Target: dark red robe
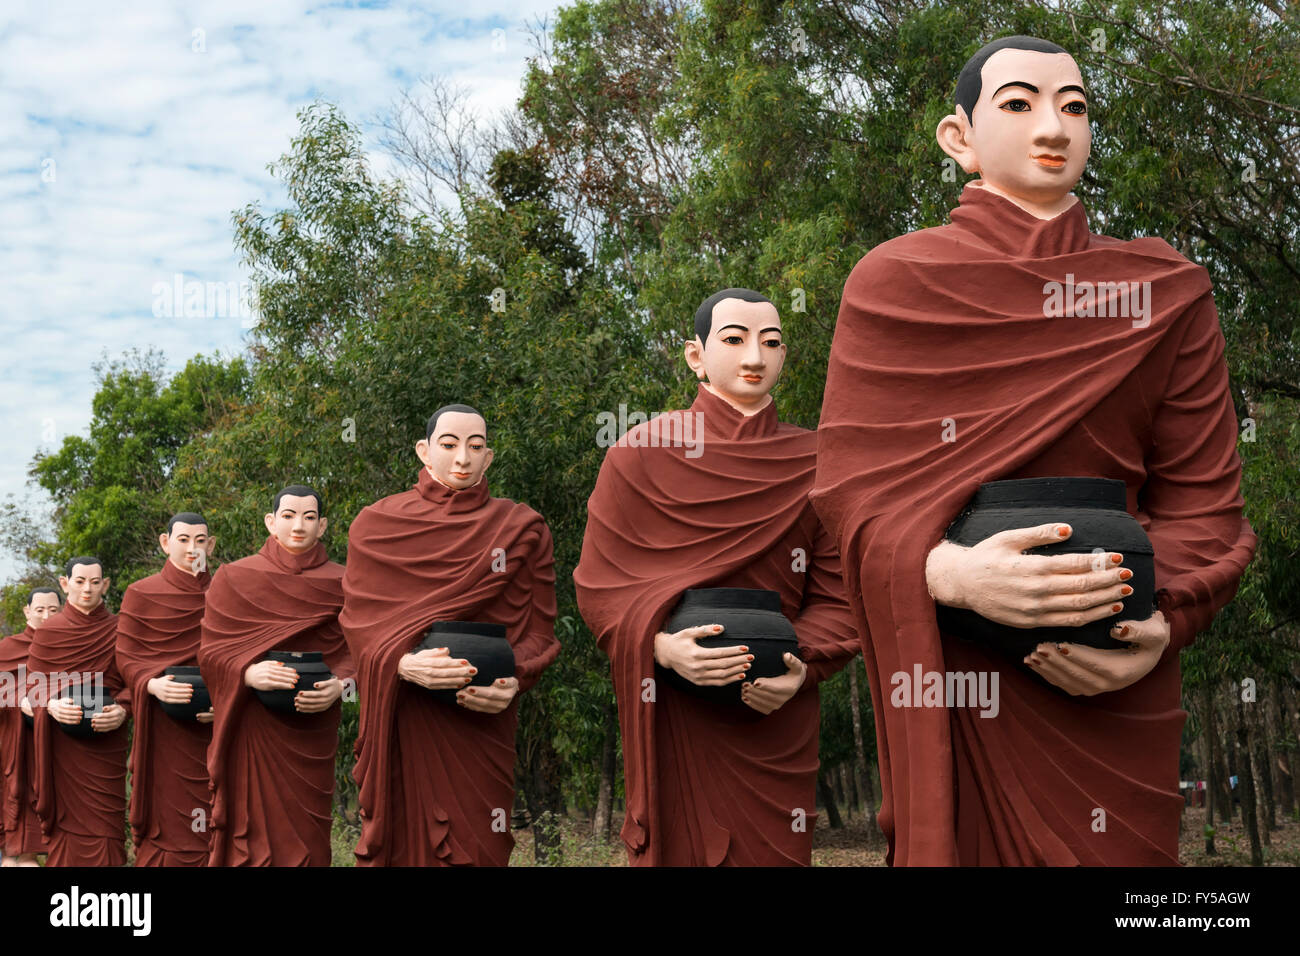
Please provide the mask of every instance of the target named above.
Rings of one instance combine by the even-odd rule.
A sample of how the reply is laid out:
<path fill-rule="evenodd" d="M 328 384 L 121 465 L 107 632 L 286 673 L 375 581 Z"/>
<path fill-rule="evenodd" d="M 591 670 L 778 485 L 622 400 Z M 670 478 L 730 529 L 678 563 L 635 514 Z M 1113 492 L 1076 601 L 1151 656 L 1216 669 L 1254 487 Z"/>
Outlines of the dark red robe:
<path fill-rule="evenodd" d="M 207 593 L 198 662 L 217 713 L 207 759 L 212 792 L 210 866 L 329 866 L 335 766 L 341 708 L 338 703 L 318 714 L 282 714 L 265 707 L 244 682 L 244 671 L 272 651 L 321 651 L 335 676 L 345 681 L 356 676 L 337 618 L 343 602 L 341 565 L 330 561 L 321 543 L 304 554 L 293 555 L 269 535 L 260 552 L 217 569 Z"/>
<path fill-rule="evenodd" d="M 3 774 L 2 783 L 0 828 L 3 832 L 3 854 L 14 857 L 26 854 L 42 854 L 46 852 L 46 843 L 34 805 L 34 733 L 26 723 L 18 705 L 26 686 L 25 676 L 31 641 L 36 631 L 29 625 L 24 631 L 0 640 L 0 672 L 13 694 L 0 701 L 0 770 Z"/>
<path fill-rule="evenodd" d="M 690 410 L 667 413 L 633 428 L 607 453 L 591 498 L 581 560 L 574 574 L 580 612 L 611 661 L 622 734 L 627 808 L 622 834 L 633 865 L 775 865 L 810 864 L 819 737 L 819 682 L 845 665 L 858 650 L 852 615 L 845 599 L 838 556 L 807 499 L 815 469 L 815 433 L 778 421 L 774 402 L 749 418 L 701 386 Z M 800 692 L 766 717 L 744 705 L 708 702 L 657 680 L 651 704 L 644 681 L 654 679 L 654 639 L 686 589 L 712 587 L 763 588 L 780 593 L 783 613 L 793 622 L 809 673 Z M 688 447 L 690 439 L 703 437 L 701 448 Z"/>
<path fill-rule="evenodd" d="M 34 772 L 35 806 L 48 842 L 47 866 L 120 866 L 125 864 L 126 779 L 129 719 L 114 731 L 85 738 L 72 737 L 59 729 L 45 706 L 76 682 L 67 676 L 76 673 L 86 685 L 101 681 L 104 689 L 131 714 L 131 694 L 115 665 L 116 616 L 102 603 L 88 615 L 69 603 L 35 631 L 28 656 L 28 694 L 34 710 Z"/>
<path fill-rule="evenodd" d="M 846 283 L 832 349 L 819 435 L 816 507 L 839 542 L 871 678 L 883 787 L 881 819 L 894 865 L 1007 864 L 1173 865 L 1177 862 L 1179 741 L 1182 724 L 1178 654 L 1231 598 L 1256 542 L 1243 516 L 1235 414 L 1230 400 L 1221 335 L 1207 273 L 1156 237 L 1122 241 L 1091 233 L 1081 204 L 1043 221 L 996 194 L 968 184 L 949 224 L 886 241 L 861 260 Z M 1154 545 L 1159 605 L 1171 623 L 1171 644 L 1155 669 L 1129 688 L 1090 697 L 1071 697 L 1021 666 L 954 635 L 940 635 L 924 574 L 925 558 L 981 482 L 1043 476 L 1094 476 L 1126 481 L 1129 511 L 1144 525 Z M 1001 711 L 992 719 L 971 708 L 892 707 L 891 675 L 928 671 L 998 672 Z M 1070 282 L 1149 282 L 1149 324 L 1121 315 L 1113 286 L 1106 295 L 1110 317 L 1048 316 L 1049 289 Z M 956 441 L 944 441 L 945 419 L 953 420 Z"/>
<path fill-rule="evenodd" d="M 515 737 L 519 696 L 500 714 L 481 714 L 431 697 L 426 689 L 397 676 L 398 659 L 417 645 L 433 621 L 471 621 L 503 624 L 514 651 L 520 694 L 532 687 L 560 652 L 554 633 L 556 610 L 551 534 L 540 514 L 522 503 L 490 497 L 486 477 L 469 489 L 452 491 L 422 469 L 415 487 L 365 507 L 349 528 L 348 562 L 344 578 L 345 608 L 339 618 L 358 668 L 362 713 L 354 777 L 359 784 L 363 830 L 355 853 L 360 865 L 507 865 L 514 842 L 509 823 L 514 799 Z"/>
<path fill-rule="evenodd" d="M 131 789 L 129 813 L 137 866 L 205 866 L 209 851 L 208 828 L 210 797 L 206 761 L 213 725 L 173 719 L 162 710 L 161 702 L 147 691 L 148 680 L 162 676 L 166 667 L 197 664 L 205 593 L 212 579 L 208 570 L 195 577 L 168 560 L 160 572 L 135 582 L 126 588 L 118 617 L 117 662 L 135 700 L 134 729 L 130 761 Z"/>

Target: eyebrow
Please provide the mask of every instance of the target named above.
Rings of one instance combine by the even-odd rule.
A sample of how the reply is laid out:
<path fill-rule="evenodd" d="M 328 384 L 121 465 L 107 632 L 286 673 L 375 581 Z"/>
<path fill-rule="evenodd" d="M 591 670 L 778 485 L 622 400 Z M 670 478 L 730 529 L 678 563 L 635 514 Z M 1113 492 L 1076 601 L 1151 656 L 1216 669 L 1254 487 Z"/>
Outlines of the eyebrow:
<path fill-rule="evenodd" d="M 718 329 L 719 334 L 727 329 L 737 329 L 746 332 L 750 331 L 748 327 L 740 324 L 733 323 L 723 326 Z M 781 333 L 780 327 L 768 327 L 760 330 L 758 334 L 764 334 L 770 332 L 774 332 Z"/>
<path fill-rule="evenodd" d="M 435 441 L 441 441 L 446 438 L 449 438 L 453 440 L 459 440 L 459 436 L 452 433 L 443 433 L 435 438 Z M 477 438 L 486 442 L 485 436 L 480 434 L 471 434 L 469 437 L 470 440 Z"/>
<path fill-rule="evenodd" d="M 1009 87 L 1021 87 L 1036 94 L 1040 92 L 1038 87 L 1026 81 L 1009 81 L 998 88 L 991 96 L 995 96 L 1003 90 Z M 1085 89 L 1078 85 L 1071 84 L 1061 87 L 1056 93 L 1075 92 L 1086 95 Z"/>

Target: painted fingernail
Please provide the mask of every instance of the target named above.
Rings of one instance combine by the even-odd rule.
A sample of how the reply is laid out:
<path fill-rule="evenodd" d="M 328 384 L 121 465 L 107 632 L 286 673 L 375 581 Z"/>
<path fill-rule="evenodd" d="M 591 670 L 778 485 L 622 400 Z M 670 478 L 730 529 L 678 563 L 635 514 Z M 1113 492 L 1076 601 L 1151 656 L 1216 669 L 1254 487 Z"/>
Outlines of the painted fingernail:
<path fill-rule="evenodd" d="M 1126 581 L 1132 578 L 1133 572 L 1129 569 L 1125 568 L 1120 571 L 1119 576 L 1120 581 Z"/>
<path fill-rule="evenodd" d="M 714 625 L 713 627 L 714 633 L 719 632 L 723 629 L 721 625 Z"/>
<path fill-rule="evenodd" d="M 741 666 L 746 670 L 750 669 L 751 665 L 747 663 Z"/>
<path fill-rule="evenodd" d="M 1056 533 L 1061 537 L 1065 537 L 1069 536 L 1070 532 L 1070 527 L 1067 525 L 1063 525 L 1058 527 Z"/>
<path fill-rule="evenodd" d="M 1122 610 L 1122 604 L 1115 604 L 1111 606 L 1111 611 L 1117 613 Z"/>
<path fill-rule="evenodd" d="M 471 675 L 476 675 L 477 673 L 477 669 L 475 668 L 471 668 L 470 671 Z"/>
<path fill-rule="evenodd" d="M 469 694 L 476 694 L 476 690 L 474 688 L 470 688 L 467 692 Z"/>
<path fill-rule="evenodd" d="M 1133 588 L 1124 584 L 1121 588 L 1121 595 L 1126 596 L 1133 594 Z"/>
<path fill-rule="evenodd" d="M 752 661 L 754 660 L 754 656 L 750 654 L 747 658 L 748 661 Z"/>
<path fill-rule="evenodd" d="M 1123 557 L 1121 554 L 1115 553 L 1110 553 L 1110 559 L 1113 564 L 1118 564 L 1122 563 Z"/>
<path fill-rule="evenodd" d="M 1063 645 L 1058 645 L 1057 649 L 1062 656 L 1069 656 L 1068 648 Z"/>

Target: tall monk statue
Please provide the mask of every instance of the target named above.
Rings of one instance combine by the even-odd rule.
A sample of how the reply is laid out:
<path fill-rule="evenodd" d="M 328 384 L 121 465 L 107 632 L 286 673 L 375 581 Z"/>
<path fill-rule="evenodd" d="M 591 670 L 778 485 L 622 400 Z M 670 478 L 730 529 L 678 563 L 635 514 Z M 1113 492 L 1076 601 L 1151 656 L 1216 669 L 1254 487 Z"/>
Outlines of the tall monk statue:
<path fill-rule="evenodd" d="M 124 833 L 128 736 L 126 722 L 130 715 L 131 693 L 115 664 L 116 617 L 103 602 L 110 583 L 99 557 L 85 556 L 70 558 L 58 583 L 68 598 L 62 611 L 49 617 L 34 633 L 27 662 L 27 698 L 34 715 L 34 766 L 35 808 L 47 838 L 47 866 L 123 866 L 126 860 Z M 90 719 L 87 737 L 64 732 L 56 723 L 84 729 L 83 717 Z M 82 705 L 96 707 L 87 714 Z"/>
<path fill-rule="evenodd" d="M 771 394 L 787 355 L 778 311 L 771 301 L 751 290 L 731 288 L 708 297 L 695 314 L 695 338 L 685 344 L 685 360 L 701 383 L 691 408 L 663 413 L 630 428 L 607 452 L 591 498 L 581 558 L 574 577 L 580 611 L 611 663 L 621 726 L 627 811 L 621 833 L 632 865 L 808 865 L 811 861 L 819 735 L 819 683 L 845 665 L 858 650 L 852 616 L 844 595 L 837 550 L 808 501 L 815 468 L 815 433 L 780 421 Z M 664 627 L 688 590 L 738 589 L 769 593 L 797 637 L 797 649 L 776 659 L 785 672 L 750 681 L 746 674 L 755 656 L 743 642 L 707 647 L 697 639 L 727 637 L 715 620 L 668 632 Z M 694 694 L 691 685 L 715 694 L 728 687 L 736 689 L 732 700 Z"/>
<path fill-rule="evenodd" d="M 128 585 L 118 615 L 117 662 L 135 700 L 129 813 L 136 866 L 205 866 L 209 852 L 208 825 L 210 798 L 206 759 L 214 715 L 210 707 L 186 719 L 165 714 L 162 704 L 190 704 L 195 687 L 164 672 L 170 668 L 197 665 L 205 595 L 212 577 L 208 565 L 215 543 L 201 514 L 185 512 L 173 516 L 158 541 L 166 559 L 161 571 Z"/>
<path fill-rule="evenodd" d="M 859 262 L 846 282 L 833 341 L 820 425 L 815 506 L 838 541 L 871 679 L 883 788 L 881 820 L 893 865 L 1175 865 L 1178 859 L 1180 702 L 1179 653 L 1232 597 L 1256 544 L 1243 514 L 1237 436 L 1221 333 L 1207 272 L 1157 237 L 1122 240 L 1093 233 L 1074 188 L 1090 155 L 1088 96 L 1078 65 L 1061 46 L 1030 37 L 1007 37 L 986 45 L 968 61 L 956 82 L 955 110 L 937 126 L 939 146 L 958 166 L 981 177 L 965 185 L 949 224 L 902 235 L 875 248 Z M 946 540 L 947 530 L 990 481 L 1045 487 L 1062 477 L 1114 488 L 1118 516 L 1144 528 L 1154 552 L 1154 587 L 1134 595 L 1131 552 L 1067 553 L 1075 527 L 1048 514 L 967 545 Z M 914 675 L 996 675 L 998 707 L 936 706 L 899 693 Z M 1036 628 L 1071 629 L 1050 642 L 1019 637 L 1028 650 L 1008 657 L 965 627 L 940 627 L 940 611 L 989 621 L 1013 635 Z M 1100 622 L 1100 641 L 1068 640 Z"/>
<path fill-rule="evenodd" d="M 514 797 L 515 738 L 519 697 L 558 656 L 552 535 L 542 517 L 525 504 L 490 496 L 486 472 L 493 459 L 483 416 L 470 406 L 457 404 L 438 409 L 428 421 L 425 438 L 414 443 L 422 468 L 412 488 L 364 507 L 350 527 L 341 623 L 358 670 L 362 710 L 354 776 L 359 785 L 362 831 L 355 853 L 359 865 L 507 865 L 514 842 L 509 824 Z M 490 639 L 510 643 L 514 666 L 472 683 L 486 662 L 439 645 L 468 624 L 496 625 Z"/>
<path fill-rule="evenodd" d="M 335 763 L 344 681 L 355 680 L 354 668 L 337 619 L 343 603 L 342 566 L 329 560 L 321 538 L 327 527 L 323 497 L 311 487 L 294 484 L 276 494 L 264 519 L 269 535 L 258 553 L 219 567 L 206 594 L 198 660 L 216 715 L 207 760 L 212 794 L 210 866 L 330 866 Z M 299 673 L 292 664 L 267 655 L 302 656 L 303 677 L 309 677 L 306 652 L 321 654 L 331 676 L 299 683 Z M 278 692 L 292 705 L 281 711 L 257 692 Z"/>
<path fill-rule="evenodd" d="M 47 852 L 46 843 L 34 806 L 33 773 L 34 744 L 33 731 L 23 718 L 32 716 L 30 704 L 20 709 L 26 685 L 26 667 L 34 632 L 60 610 L 58 591 L 53 588 L 41 587 L 32 590 L 23 609 L 27 625 L 23 632 L 0 640 L 0 748 L 0 769 L 3 773 L 0 795 L 0 822 L 2 866 L 38 866 L 37 856 Z"/>

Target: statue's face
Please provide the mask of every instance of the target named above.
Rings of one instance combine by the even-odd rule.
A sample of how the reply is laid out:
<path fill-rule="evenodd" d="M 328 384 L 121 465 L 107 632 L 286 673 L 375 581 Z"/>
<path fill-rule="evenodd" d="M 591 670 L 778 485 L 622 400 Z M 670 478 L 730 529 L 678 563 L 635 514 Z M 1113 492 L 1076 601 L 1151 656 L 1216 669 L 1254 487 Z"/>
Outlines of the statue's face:
<path fill-rule="evenodd" d="M 447 411 L 439 416 L 433 433 L 427 441 L 423 440 L 416 443 L 417 456 L 438 480 L 448 487 L 458 490 L 472 487 L 480 481 L 493 460 L 493 453 L 486 443 L 486 423 L 482 416 L 465 412 Z"/>
<path fill-rule="evenodd" d="M 784 364 L 787 348 L 783 342 L 779 315 L 774 304 L 730 298 L 721 300 L 714 307 L 708 341 L 701 346 L 698 338 L 686 344 L 686 361 L 697 374 L 703 372 L 714 389 L 740 405 L 750 405 L 763 399 L 777 382 Z"/>
<path fill-rule="evenodd" d="M 60 605 L 57 595 L 50 593 L 41 593 L 33 596 L 31 603 L 24 608 L 24 614 L 28 625 L 37 630 L 52 615 L 58 613 Z"/>
<path fill-rule="evenodd" d="M 303 496 L 286 495 L 281 498 L 278 511 L 264 515 L 264 521 L 269 532 L 283 548 L 294 553 L 303 553 L 313 548 L 324 534 L 328 520 L 319 514 L 319 507 L 316 497 L 311 495 Z"/>
<path fill-rule="evenodd" d="M 111 580 L 103 575 L 101 565 L 88 565 L 78 564 L 73 566 L 70 575 L 60 577 L 59 582 L 68 599 L 68 603 L 83 613 L 88 613 L 96 609 L 102 601 Z"/>
<path fill-rule="evenodd" d="M 176 567 L 188 573 L 198 575 L 206 569 L 216 541 L 210 536 L 206 524 L 189 524 L 179 521 L 174 524 L 171 532 L 162 534 L 159 539 L 161 548 Z"/>
<path fill-rule="evenodd" d="M 980 96 L 974 108 L 973 129 L 967 127 L 966 134 L 973 161 L 967 172 L 978 171 L 985 182 L 1007 194 L 1032 203 L 1047 205 L 1062 200 L 1080 179 L 1090 153 L 1091 135 L 1081 73 L 1072 57 L 1064 53 L 1055 54 L 1005 48 L 992 55 L 982 67 Z"/>

